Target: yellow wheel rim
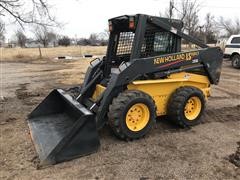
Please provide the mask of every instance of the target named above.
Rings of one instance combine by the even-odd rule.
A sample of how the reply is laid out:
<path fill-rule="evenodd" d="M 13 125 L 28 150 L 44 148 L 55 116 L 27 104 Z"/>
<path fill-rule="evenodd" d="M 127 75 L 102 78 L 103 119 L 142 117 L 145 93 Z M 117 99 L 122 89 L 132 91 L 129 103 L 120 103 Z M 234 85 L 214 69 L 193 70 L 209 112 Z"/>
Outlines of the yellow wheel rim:
<path fill-rule="evenodd" d="M 129 130 L 134 131 L 139 131 L 143 129 L 147 124 L 149 121 L 150 117 L 150 113 L 149 109 L 145 104 L 141 103 L 136 103 L 138 104 L 134 104 L 128 111 L 126 115 L 126 124 L 129 129 Z"/>
<path fill-rule="evenodd" d="M 196 119 L 200 113 L 201 111 L 202 105 L 201 101 L 198 97 L 194 96 L 195 97 L 191 97 L 190 100 L 189 98 L 186 105 L 185 106 L 184 113 L 186 118 L 191 121 Z"/>

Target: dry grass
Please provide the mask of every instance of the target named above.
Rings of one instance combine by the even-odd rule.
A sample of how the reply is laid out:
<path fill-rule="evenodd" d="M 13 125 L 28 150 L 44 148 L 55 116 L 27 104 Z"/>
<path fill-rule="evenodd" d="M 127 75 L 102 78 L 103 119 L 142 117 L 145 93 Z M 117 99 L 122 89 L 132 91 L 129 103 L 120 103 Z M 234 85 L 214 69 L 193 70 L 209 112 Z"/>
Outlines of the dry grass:
<path fill-rule="evenodd" d="M 45 48 L 41 48 L 42 54 L 42 58 L 45 59 L 52 59 L 59 56 L 72 56 L 79 57 L 85 54 L 102 55 L 106 54 L 106 47 L 104 46 L 73 46 L 69 47 L 65 47 Z M 1 60 L 6 61 L 15 61 L 38 60 L 39 58 L 39 49 L 37 48 L 3 48 L 2 51 L 2 55 Z"/>
<path fill-rule="evenodd" d="M 71 46 L 69 47 L 65 47 L 45 48 L 41 48 L 42 54 L 42 59 L 45 60 L 49 59 L 53 59 L 59 56 L 69 56 L 80 57 L 85 54 L 99 55 L 103 55 L 107 53 L 106 52 L 107 47 L 105 46 Z M 39 49 L 37 48 L 1 48 L 0 60 L 3 61 L 29 61 L 40 60 L 39 55 Z M 190 49 L 186 46 L 182 46 L 182 51 L 192 50 L 196 50 L 193 46 L 192 49 Z"/>

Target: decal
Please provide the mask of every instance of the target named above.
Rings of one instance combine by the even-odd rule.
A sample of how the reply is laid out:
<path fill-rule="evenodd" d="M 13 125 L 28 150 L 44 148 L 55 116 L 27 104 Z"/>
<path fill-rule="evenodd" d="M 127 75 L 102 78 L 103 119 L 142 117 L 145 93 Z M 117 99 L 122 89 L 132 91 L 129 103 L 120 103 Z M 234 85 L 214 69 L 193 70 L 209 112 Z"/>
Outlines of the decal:
<path fill-rule="evenodd" d="M 198 59 L 194 59 L 193 58 L 192 63 L 198 63 L 200 61 Z"/>
<path fill-rule="evenodd" d="M 164 63 L 179 61 L 189 61 L 193 59 L 194 58 L 199 55 L 199 51 L 191 51 L 193 52 L 189 52 L 178 54 L 169 55 L 155 58 L 153 61 L 154 65 L 156 65 Z"/>

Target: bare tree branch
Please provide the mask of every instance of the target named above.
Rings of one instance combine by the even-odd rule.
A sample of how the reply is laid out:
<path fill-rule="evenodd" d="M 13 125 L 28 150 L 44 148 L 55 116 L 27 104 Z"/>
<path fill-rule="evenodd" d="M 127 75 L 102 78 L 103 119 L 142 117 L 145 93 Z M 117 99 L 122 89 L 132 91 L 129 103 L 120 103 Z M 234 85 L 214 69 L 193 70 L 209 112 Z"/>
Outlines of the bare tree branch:
<path fill-rule="evenodd" d="M 200 36 L 204 36 L 200 39 L 203 39 L 204 43 L 216 43 L 216 37 L 218 33 L 218 31 L 216 25 L 215 17 L 212 15 L 210 14 L 212 13 L 207 13 L 205 17 L 205 22 L 203 26 L 202 27 L 201 29 L 201 26 L 200 29 Z M 201 31 L 201 30 L 203 28 L 203 31 Z"/>
<path fill-rule="evenodd" d="M 53 31 L 46 26 L 42 26 L 36 25 L 33 30 L 34 36 L 35 34 L 35 39 L 45 47 L 47 47 L 51 41 L 55 41 L 57 36 Z"/>
<path fill-rule="evenodd" d="M 240 34 L 240 20 L 239 18 L 235 18 L 235 20 L 234 21 L 230 19 L 225 19 L 222 17 L 220 17 L 217 23 L 219 29 L 223 29 L 225 31 L 225 35 L 228 36 L 230 36 L 236 34 Z"/>
<path fill-rule="evenodd" d="M 25 46 L 27 39 L 26 35 L 24 33 L 20 28 L 19 30 L 17 30 L 15 34 L 17 41 L 18 45 L 21 47 L 25 47 Z"/>
<path fill-rule="evenodd" d="M 187 31 L 187 33 L 191 35 L 195 35 L 195 33 L 197 30 L 199 25 L 199 21 L 198 14 L 201 8 L 200 9 L 200 5 L 197 0 L 191 1 L 193 0 L 182 0 L 174 4 L 172 4 L 173 6 L 173 10 L 177 12 L 173 14 L 175 15 L 172 17 L 175 18 L 182 20 L 184 24 L 183 31 Z M 170 7 L 166 9 L 165 14 L 164 16 L 168 18 L 170 17 L 170 9 L 168 9 L 172 7 Z"/>
<path fill-rule="evenodd" d="M 3 41 L 4 41 L 5 37 L 4 35 L 5 31 L 5 25 L 0 19 L 0 41 Z M 0 42 L 0 43 L 1 43 L 2 42 Z"/>
<path fill-rule="evenodd" d="M 51 7 L 47 0 L 31 0 L 31 6 L 29 11 L 24 10 L 29 8 L 29 0 L 0 0 L 0 16 L 5 17 L 10 17 L 14 19 L 22 28 L 24 24 L 32 24 L 30 23 L 46 26 L 56 26 L 60 24 L 56 21 L 55 17 L 50 14 L 49 10 Z"/>

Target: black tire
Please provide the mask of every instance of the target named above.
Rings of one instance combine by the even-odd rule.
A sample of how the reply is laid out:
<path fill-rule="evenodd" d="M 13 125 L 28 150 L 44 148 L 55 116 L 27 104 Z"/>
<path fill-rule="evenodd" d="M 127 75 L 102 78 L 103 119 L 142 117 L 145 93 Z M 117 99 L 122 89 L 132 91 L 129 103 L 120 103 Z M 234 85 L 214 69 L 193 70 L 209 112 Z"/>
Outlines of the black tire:
<path fill-rule="evenodd" d="M 118 95 L 117 97 L 113 99 L 112 104 L 109 106 L 108 119 L 109 124 L 115 135 L 121 139 L 128 140 L 132 140 L 141 138 L 149 132 L 155 122 L 156 118 L 156 108 L 155 103 L 151 97 L 147 94 L 143 92 L 139 91 L 127 90 Z M 147 107 L 150 114 L 149 119 L 146 125 L 141 130 L 137 131 L 133 131 L 127 126 L 126 117 L 129 110 L 134 105 L 139 103 L 143 104 Z"/>
<path fill-rule="evenodd" d="M 205 107 L 205 99 L 204 95 L 202 91 L 194 87 L 180 87 L 174 92 L 170 99 L 168 103 L 167 112 L 168 118 L 176 124 L 184 128 L 187 127 L 199 124 L 201 121 L 201 117 L 204 111 Z M 197 112 L 197 116 L 193 119 L 190 120 L 186 117 L 185 112 L 185 108 L 190 99 L 196 97 L 200 100 L 199 103 L 201 103 L 200 110 L 200 112 Z"/>
<path fill-rule="evenodd" d="M 232 67 L 239 69 L 240 67 L 240 55 L 236 54 L 231 58 L 232 62 Z"/>

